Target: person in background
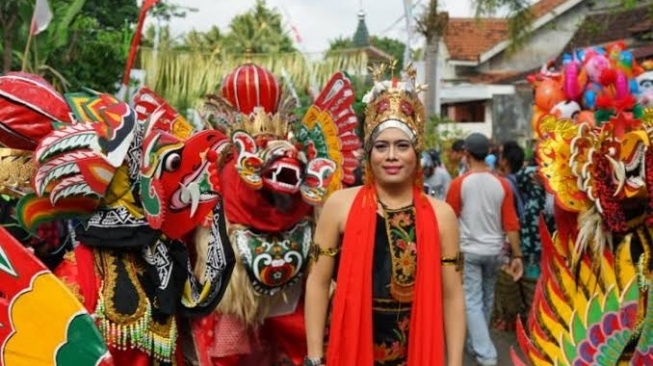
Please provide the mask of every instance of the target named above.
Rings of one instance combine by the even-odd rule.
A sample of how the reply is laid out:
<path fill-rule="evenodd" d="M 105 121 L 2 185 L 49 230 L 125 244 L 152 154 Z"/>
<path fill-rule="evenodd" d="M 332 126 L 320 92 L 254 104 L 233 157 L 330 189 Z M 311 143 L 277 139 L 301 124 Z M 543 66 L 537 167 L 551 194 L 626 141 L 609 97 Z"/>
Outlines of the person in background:
<path fill-rule="evenodd" d="M 464 145 L 465 141 L 461 139 L 456 139 L 458 140 L 454 140 L 449 149 L 447 149 L 447 162 L 450 167 L 454 167 L 454 171 L 452 172 L 451 176 L 461 176 L 467 171 L 468 167 L 465 155 Z"/>
<path fill-rule="evenodd" d="M 440 159 L 440 155 L 438 151 L 434 149 L 432 149 L 422 152 L 421 161 L 423 172 L 425 193 L 439 200 L 445 200 L 448 188 L 451 181 L 451 177 L 449 173 L 443 165 Z"/>
<path fill-rule="evenodd" d="M 506 234 L 513 250 L 508 268 L 516 282 L 523 274 L 519 238 L 519 222 L 515 210 L 512 191 L 507 180 L 492 173 L 484 160 L 489 152 L 489 142 L 487 137 L 479 133 L 471 133 L 464 142 L 465 155 L 469 164 L 469 170 L 463 175 L 454 179 L 451 183 L 446 200 L 454 210 L 459 220 L 461 236 L 460 242 L 461 250 L 464 254 L 464 268 L 463 272 L 468 333 L 468 350 L 475 358 L 477 363 L 483 366 L 497 365 L 498 355 L 489 333 L 489 322 L 493 307 L 496 279 L 501 266 L 500 255 Z"/>
<path fill-rule="evenodd" d="M 510 272 L 502 269 L 499 273 L 497 280 L 495 299 L 492 321 L 493 327 L 500 330 L 514 330 L 517 317 L 521 314 L 525 314 L 527 307 L 523 294 L 523 290 L 521 281 L 517 282 L 514 281 Z M 517 142 L 513 141 L 509 141 L 502 144 L 499 151 L 499 158 L 497 170 L 510 183 L 510 187 L 514 198 L 514 205 L 520 224 L 520 241 L 523 255 L 524 245 L 523 236 L 521 235 L 525 228 L 525 206 L 524 197 L 518 183 L 518 174 L 523 167 L 525 156 L 525 152 Z M 512 249 L 508 242 L 504 243 L 502 263 L 503 261 L 505 270 L 511 256 Z"/>

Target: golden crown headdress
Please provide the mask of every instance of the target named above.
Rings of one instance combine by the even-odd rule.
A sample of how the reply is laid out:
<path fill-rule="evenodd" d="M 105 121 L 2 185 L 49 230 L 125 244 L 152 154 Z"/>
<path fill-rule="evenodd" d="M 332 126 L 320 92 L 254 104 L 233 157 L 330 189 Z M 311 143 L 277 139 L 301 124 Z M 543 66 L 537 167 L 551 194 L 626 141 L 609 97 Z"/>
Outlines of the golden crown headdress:
<path fill-rule="evenodd" d="M 32 160 L 33 156 L 33 151 L 20 150 L 7 148 L 0 148 L 0 193 L 15 197 L 19 197 L 31 191 L 30 181 L 36 170 Z"/>
<path fill-rule="evenodd" d="M 256 107 L 250 115 L 240 119 L 239 122 L 232 127 L 233 130 L 243 130 L 252 136 L 263 135 L 271 135 L 279 137 L 285 137 L 289 131 L 290 124 L 288 122 L 280 113 L 269 113 L 260 107 Z"/>
<path fill-rule="evenodd" d="M 387 127 L 397 127 L 402 129 L 410 135 L 417 150 L 421 150 L 423 141 L 422 137 L 425 121 L 425 112 L 423 104 L 418 97 L 418 93 L 425 89 L 425 86 L 420 86 L 415 83 L 416 72 L 410 64 L 405 70 L 403 79 L 399 80 L 394 77 L 390 80 L 379 80 L 387 68 L 386 64 L 372 69 L 375 82 L 374 87 L 363 97 L 363 102 L 367 103 L 365 114 L 365 143 L 368 150 L 371 144 L 381 130 Z"/>

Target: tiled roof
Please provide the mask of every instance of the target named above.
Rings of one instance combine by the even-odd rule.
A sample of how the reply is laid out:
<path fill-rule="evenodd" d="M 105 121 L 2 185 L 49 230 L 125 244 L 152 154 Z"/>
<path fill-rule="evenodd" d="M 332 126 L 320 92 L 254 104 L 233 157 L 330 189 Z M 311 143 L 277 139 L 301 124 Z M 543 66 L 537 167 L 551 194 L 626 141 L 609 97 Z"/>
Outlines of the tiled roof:
<path fill-rule="evenodd" d="M 616 9 L 609 9 L 599 13 L 590 14 L 587 16 L 565 48 L 564 52 L 569 52 L 578 48 L 584 48 L 589 46 L 602 45 L 613 42 L 630 38 L 637 33 L 650 31 L 651 27 L 650 13 L 646 5 L 624 10 Z"/>
<path fill-rule="evenodd" d="M 450 55 L 450 59 L 461 61 L 478 61 L 480 55 L 489 50 L 496 45 L 501 42 L 508 39 L 508 21 L 505 19 L 485 18 L 481 19 L 469 18 L 450 18 L 444 36 L 444 40 Z M 541 0 L 532 6 L 531 11 L 535 20 L 542 17 L 564 3 L 570 0 Z"/>
<path fill-rule="evenodd" d="M 450 18 L 444 36 L 444 40 L 451 59 L 462 61 L 477 61 L 480 55 L 491 48 L 498 43 L 507 38 L 508 32 L 507 21 L 502 19 L 481 19 L 455 18 Z"/>

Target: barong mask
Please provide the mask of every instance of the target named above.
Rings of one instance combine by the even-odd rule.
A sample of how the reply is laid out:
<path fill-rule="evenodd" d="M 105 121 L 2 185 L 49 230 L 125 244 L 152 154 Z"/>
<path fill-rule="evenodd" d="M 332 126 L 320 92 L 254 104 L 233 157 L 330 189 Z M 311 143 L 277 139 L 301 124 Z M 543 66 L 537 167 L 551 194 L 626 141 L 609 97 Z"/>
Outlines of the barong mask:
<path fill-rule="evenodd" d="M 218 140 L 225 140 L 219 131 L 207 131 L 190 135 L 193 129 L 188 122 L 166 103 L 148 89 L 143 87 L 134 97 L 134 108 L 110 95 L 90 92 L 66 95 L 76 121 L 74 124 L 54 124 L 55 130 L 42 139 L 36 149 L 35 156 L 38 165 L 33 184 L 37 199 L 27 200 L 23 204 L 52 205 L 51 216 L 68 214 L 76 216 L 85 211 L 90 214 L 101 204 L 108 207 L 125 207 L 134 218 L 145 217 L 153 229 L 159 229 L 170 238 L 177 239 L 204 221 L 218 200 L 217 152 Z M 41 218 L 27 215 L 23 222 L 27 228 L 34 227 Z M 139 196 L 143 206 L 136 204 Z M 175 225 L 164 225 L 167 220 Z M 39 209 L 34 211 L 45 212 L 49 210 Z M 138 116 L 148 119 L 139 121 Z"/>
<path fill-rule="evenodd" d="M 550 365 L 559 364 L 624 364 L 639 365 L 650 364 L 653 322 L 653 248 L 651 240 L 653 227 L 653 111 L 650 107 L 650 76 L 646 74 L 622 42 L 606 46 L 575 50 L 572 55 L 564 54 L 560 71 L 548 70 L 550 74 L 564 75 L 563 83 L 556 93 L 571 102 L 578 103 L 582 110 L 575 116 L 562 116 L 547 108 L 536 121 L 534 131 L 538 140 L 536 151 L 540 173 L 548 191 L 555 196 L 555 234 L 551 235 L 544 220 L 539 221 L 541 248 L 540 272 L 527 323 L 518 318 L 516 333 L 523 354 L 530 363 L 518 359 L 517 352 L 512 355 L 514 364 Z M 543 109 L 536 99 L 536 109 Z"/>
<path fill-rule="evenodd" d="M 357 162 L 353 153 L 361 144 L 354 130 L 358 122 L 351 107 L 354 97 L 350 82 L 341 72 L 332 78 L 300 122 L 295 114 L 296 102 L 292 95 L 283 95 L 278 81 L 270 71 L 250 63 L 237 68 L 225 78 L 219 96 L 208 96 L 203 118 L 212 127 L 230 133 L 236 169 L 241 179 L 253 190 L 266 190 L 272 193 L 287 195 L 301 194 L 304 201 L 312 205 L 322 204 L 328 194 L 340 188 L 342 182 L 349 183 L 354 181 L 354 171 Z"/>

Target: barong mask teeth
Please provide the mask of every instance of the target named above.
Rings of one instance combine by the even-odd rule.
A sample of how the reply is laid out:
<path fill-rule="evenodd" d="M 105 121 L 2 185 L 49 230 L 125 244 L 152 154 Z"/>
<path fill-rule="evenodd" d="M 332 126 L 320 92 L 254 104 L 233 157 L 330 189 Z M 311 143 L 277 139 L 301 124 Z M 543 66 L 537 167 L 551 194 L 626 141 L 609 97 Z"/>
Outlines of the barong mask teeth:
<path fill-rule="evenodd" d="M 363 97 L 363 102 L 367 103 L 365 114 L 365 150 L 369 155 L 374 141 L 382 131 L 388 128 L 397 128 L 403 131 L 411 140 L 416 151 L 421 151 L 423 142 L 420 134 L 424 131 L 425 113 L 424 107 L 418 97 L 418 93 L 426 87 L 415 85 L 415 71 L 409 66 L 404 73 L 405 77 L 402 81 L 396 79 L 380 81 L 380 76 L 386 69 L 382 66 L 374 70 L 375 86 Z"/>
<path fill-rule="evenodd" d="M 262 107 L 255 107 L 251 115 L 241 120 L 232 134 L 232 141 L 236 155 L 236 170 L 243 181 L 252 189 L 258 190 L 264 188 L 281 193 L 292 194 L 296 193 L 303 178 L 303 163 L 297 149 L 289 140 L 289 125 L 286 119 L 279 113 L 272 114 L 266 112 Z"/>

